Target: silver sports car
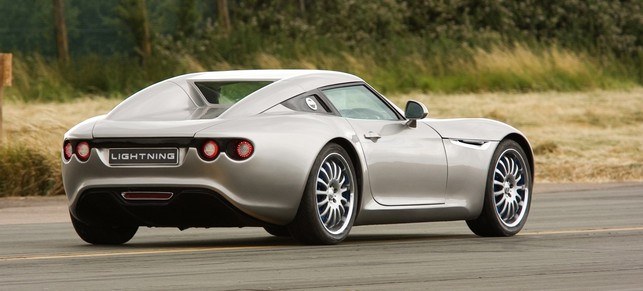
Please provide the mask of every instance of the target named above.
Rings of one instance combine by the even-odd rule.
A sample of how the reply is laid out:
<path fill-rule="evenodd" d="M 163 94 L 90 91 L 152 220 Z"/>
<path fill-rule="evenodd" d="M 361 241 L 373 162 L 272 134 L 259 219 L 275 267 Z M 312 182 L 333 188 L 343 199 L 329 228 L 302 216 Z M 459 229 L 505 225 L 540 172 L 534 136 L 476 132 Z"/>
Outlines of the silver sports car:
<path fill-rule="evenodd" d="M 346 73 L 316 70 L 248 70 L 195 73 L 175 77 L 150 86 L 131 96 L 107 114 L 88 119 L 65 133 L 61 155 L 63 179 L 73 225 L 80 238 L 92 244 L 121 244 L 130 240 L 140 226 L 190 228 L 262 226 L 271 235 L 288 236 L 307 244 L 335 244 L 345 239 L 354 225 L 386 224 L 454 220 L 465 220 L 472 231 L 479 236 L 512 236 L 522 229 L 529 213 L 534 173 L 533 153 L 526 137 L 513 127 L 489 119 L 429 119 L 427 108 L 417 101 L 408 101 L 403 112 L 361 79 Z"/>

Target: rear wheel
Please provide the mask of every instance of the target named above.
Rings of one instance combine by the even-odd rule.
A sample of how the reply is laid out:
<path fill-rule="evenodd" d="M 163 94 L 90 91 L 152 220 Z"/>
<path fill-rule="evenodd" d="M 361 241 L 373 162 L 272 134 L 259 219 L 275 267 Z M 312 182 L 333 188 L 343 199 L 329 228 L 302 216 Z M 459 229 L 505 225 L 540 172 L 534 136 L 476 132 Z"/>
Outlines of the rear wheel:
<path fill-rule="evenodd" d="M 269 226 L 264 226 L 264 229 L 270 234 L 277 237 L 291 237 L 291 235 L 288 229 L 288 227 L 284 226 L 273 225 Z"/>
<path fill-rule="evenodd" d="M 123 244 L 129 241 L 134 236 L 138 229 L 138 226 L 118 226 L 108 227 L 88 225 L 78 220 L 70 214 L 73 226 L 78 236 L 86 242 L 97 245 L 114 245 Z"/>
<path fill-rule="evenodd" d="M 323 148 L 313 164 L 296 218 L 288 227 L 293 237 L 303 243 L 312 244 L 335 244 L 345 240 L 352 227 L 357 212 L 358 189 L 355 171 L 349 155 L 342 147 L 336 144 L 329 144 Z"/>
<path fill-rule="evenodd" d="M 488 175 L 483 208 L 480 216 L 476 219 L 467 221 L 469 228 L 476 234 L 480 236 L 513 236 L 522 229 L 526 221 L 530 208 L 533 183 L 533 175 L 525 153 L 521 146 L 512 140 L 506 140 L 500 143 L 492 159 Z"/>

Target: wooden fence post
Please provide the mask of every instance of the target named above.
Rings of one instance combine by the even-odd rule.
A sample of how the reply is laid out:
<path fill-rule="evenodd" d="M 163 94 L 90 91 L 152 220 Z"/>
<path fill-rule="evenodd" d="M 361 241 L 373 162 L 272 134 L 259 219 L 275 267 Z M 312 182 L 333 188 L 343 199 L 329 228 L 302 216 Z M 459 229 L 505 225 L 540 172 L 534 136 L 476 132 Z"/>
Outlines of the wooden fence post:
<path fill-rule="evenodd" d="M 2 142 L 2 137 L 3 129 L 2 125 L 3 121 L 2 111 L 3 103 L 3 92 L 5 86 L 11 86 L 12 80 L 12 54 L 0 53 L 0 145 Z"/>

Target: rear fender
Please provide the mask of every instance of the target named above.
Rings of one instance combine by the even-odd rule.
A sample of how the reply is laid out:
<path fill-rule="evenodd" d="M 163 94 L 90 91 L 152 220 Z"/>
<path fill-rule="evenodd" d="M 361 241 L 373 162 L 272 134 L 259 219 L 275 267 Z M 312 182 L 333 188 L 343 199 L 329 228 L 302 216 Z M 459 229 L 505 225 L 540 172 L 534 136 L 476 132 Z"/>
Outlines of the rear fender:
<path fill-rule="evenodd" d="M 195 138 L 242 138 L 251 141 L 255 149 L 254 153 L 247 161 L 239 162 L 250 166 L 244 168 L 243 174 L 227 176 L 229 187 L 233 192 L 244 193 L 245 205 L 235 205 L 255 217 L 274 224 L 281 225 L 289 223 L 295 216 L 305 188 L 307 179 L 315 159 L 323 147 L 332 140 L 339 139 L 352 141 L 354 134 L 351 128 L 343 118 L 330 115 L 312 114 L 261 114 L 251 118 L 229 119 L 223 124 L 212 126 L 195 134 Z"/>

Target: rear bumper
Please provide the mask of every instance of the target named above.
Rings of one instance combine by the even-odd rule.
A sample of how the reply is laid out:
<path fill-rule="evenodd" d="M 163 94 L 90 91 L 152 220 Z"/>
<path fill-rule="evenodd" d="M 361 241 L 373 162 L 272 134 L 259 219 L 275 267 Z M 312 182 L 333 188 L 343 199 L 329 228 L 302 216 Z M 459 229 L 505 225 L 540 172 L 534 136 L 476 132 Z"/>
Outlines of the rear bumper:
<path fill-rule="evenodd" d="M 261 226 L 266 224 L 247 215 L 229 203 L 215 192 L 207 189 L 189 188 L 96 188 L 80 193 L 75 207 L 70 209 L 73 216 L 79 220 L 88 224 L 110 226 L 117 225 L 159 227 L 177 227 L 182 229 L 192 227 L 228 227 Z M 130 201 L 123 198 L 121 194 L 127 191 L 160 191 L 174 193 L 173 197 L 166 201 Z"/>
<path fill-rule="evenodd" d="M 307 163 L 299 163 L 286 160 L 268 150 L 257 152 L 246 161 L 236 161 L 227 157 L 223 152 L 215 161 L 209 162 L 201 159 L 195 148 L 179 148 L 179 164 L 171 166 L 111 166 L 108 161 L 107 149 L 93 148 L 89 160 L 82 162 L 74 155 L 70 160 L 62 162 L 62 171 L 64 186 L 71 212 L 83 221 L 88 217 L 96 218 L 97 215 L 78 215 L 76 210 L 81 209 L 94 200 L 94 196 L 105 196 L 107 192 L 117 193 L 110 189 L 181 189 L 172 200 L 180 201 L 188 197 L 197 196 L 202 198 L 190 198 L 189 201 L 200 201 L 205 205 L 213 205 L 218 203 L 210 203 L 208 199 L 217 199 L 250 217 L 273 225 L 285 225 L 295 218 L 309 169 Z M 210 222 L 201 222 L 197 219 L 191 220 L 178 219 L 171 223 L 162 219 L 151 220 L 149 224 L 188 227 L 219 225 L 209 217 Z M 196 210 L 205 207 L 196 202 L 185 203 Z M 171 214 L 169 209 L 163 215 L 176 218 L 182 214 Z M 107 217 L 115 218 L 115 214 L 103 213 Z M 147 225 L 138 220 L 129 219 L 143 225 Z M 109 203 L 101 200 L 92 203 Z M 119 214 L 123 214 L 120 208 L 116 207 Z M 215 207 L 209 211 L 216 211 L 220 208 Z M 101 207 L 97 206 L 92 209 L 97 211 Z M 222 221 L 222 226 L 230 223 Z M 168 205 L 170 210 L 175 206 Z"/>

